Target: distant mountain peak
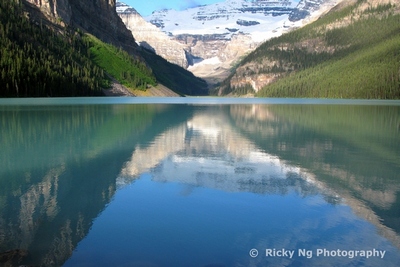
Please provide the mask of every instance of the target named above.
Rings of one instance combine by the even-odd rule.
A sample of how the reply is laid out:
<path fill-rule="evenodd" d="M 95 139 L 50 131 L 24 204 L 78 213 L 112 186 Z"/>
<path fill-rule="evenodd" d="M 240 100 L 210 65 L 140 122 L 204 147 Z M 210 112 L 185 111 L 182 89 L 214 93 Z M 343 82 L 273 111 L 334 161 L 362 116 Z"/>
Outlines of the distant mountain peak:
<path fill-rule="evenodd" d="M 201 35 L 210 34 L 221 34 L 225 35 L 226 39 L 230 39 L 234 34 L 241 33 L 250 35 L 256 42 L 260 42 L 275 36 L 278 36 L 291 27 L 297 27 L 301 25 L 300 21 L 319 9 L 320 6 L 331 0 L 227 0 L 213 4 L 197 6 L 180 11 L 174 10 L 161 10 L 153 12 L 150 16 L 144 18 L 170 35 L 191 34 Z"/>
<path fill-rule="evenodd" d="M 116 10 L 118 14 L 139 14 L 139 12 L 134 8 L 122 2 L 117 2 L 116 5 Z"/>
<path fill-rule="evenodd" d="M 196 75 L 205 78 L 213 77 L 211 83 L 215 84 L 221 81 L 221 77 L 225 78 L 230 72 L 232 65 L 244 55 L 255 49 L 261 43 L 271 38 L 279 36 L 288 31 L 304 25 L 304 18 L 318 17 L 322 10 L 328 10 L 341 0 L 226 0 L 214 4 L 197 6 L 178 11 L 173 9 L 164 9 L 155 11 L 144 19 L 163 32 L 169 39 L 179 43 L 174 47 L 182 47 L 186 52 L 188 69 Z M 154 40 L 149 31 L 142 24 L 134 26 L 131 19 L 125 18 L 124 22 L 129 25 L 136 39 L 140 35 Z M 172 54 L 172 47 L 166 47 L 172 43 L 153 41 L 152 43 L 158 42 L 156 51 L 164 50 L 168 54 Z M 117 9 L 120 16 L 130 7 L 121 3 Z M 153 35 L 160 36 L 160 32 L 153 31 Z M 143 35 L 144 30 L 150 33 L 147 37 Z"/>

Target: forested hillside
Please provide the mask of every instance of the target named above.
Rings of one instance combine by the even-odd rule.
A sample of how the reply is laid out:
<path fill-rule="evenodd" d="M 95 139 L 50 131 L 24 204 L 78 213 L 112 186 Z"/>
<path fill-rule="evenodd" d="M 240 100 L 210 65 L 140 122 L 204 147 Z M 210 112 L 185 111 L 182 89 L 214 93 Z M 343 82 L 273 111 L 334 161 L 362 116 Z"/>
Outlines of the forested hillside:
<path fill-rule="evenodd" d="M 41 24 L 34 24 L 30 22 L 23 10 L 22 2 L 0 0 L 0 55 L 0 82 L 1 86 L 0 96 L 5 97 L 50 96 L 69 96 L 102 95 L 101 88 L 106 79 L 103 70 L 95 65 L 89 58 L 88 47 L 79 35 L 71 31 L 65 31 L 63 36 Z"/>
<path fill-rule="evenodd" d="M 159 82 L 163 83 L 171 89 L 181 94 L 207 94 L 207 84 L 202 80 L 197 78 L 189 72 L 163 60 L 154 54 L 150 55 L 145 51 L 135 50 L 135 55 L 128 54 L 125 50 L 106 43 L 81 29 L 71 27 L 62 21 L 47 20 L 45 16 L 41 16 L 39 9 L 22 0 L 11 1 L 7 0 L 0 0 L 0 97 L 53 97 L 76 96 L 103 96 L 103 90 L 110 87 L 112 77 L 130 89 L 145 90 L 149 87 L 154 86 Z M 184 82 L 178 84 L 177 79 Z M 150 63 L 146 62 L 145 57 Z"/>
<path fill-rule="evenodd" d="M 372 0 L 359 0 L 346 6 L 336 7 L 317 21 L 304 27 L 268 41 L 244 59 L 229 78 L 219 89 L 219 94 L 243 94 L 258 91 L 255 95 L 265 97 L 318 97 L 341 98 L 363 98 L 396 99 L 400 98 L 400 26 L 399 1 L 376 3 Z M 257 82 L 259 86 L 255 88 Z"/>
<path fill-rule="evenodd" d="M 1 48 L 0 69 L 1 73 L 0 80 L 1 88 L 0 93 L 1 97 L 93 96 L 103 95 L 102 89 L 110 87 L 107 72 L 131 88 L 145 89 L 147 84 L 155 85 L 156 81 L 149 68 L 142 62 L 131 57 L 127 53 L 112 46 L 105 44 L 99 40 L 76 29 L 62 28 L 55 25 L 48 26 L 48 22 L 29 20 L 29 13 L 25 12 L 23 1 L 8 1 L 0 0 L 0 42 Z M 118 70 L 112 69 L 114 65 L 119 65 Z"/>

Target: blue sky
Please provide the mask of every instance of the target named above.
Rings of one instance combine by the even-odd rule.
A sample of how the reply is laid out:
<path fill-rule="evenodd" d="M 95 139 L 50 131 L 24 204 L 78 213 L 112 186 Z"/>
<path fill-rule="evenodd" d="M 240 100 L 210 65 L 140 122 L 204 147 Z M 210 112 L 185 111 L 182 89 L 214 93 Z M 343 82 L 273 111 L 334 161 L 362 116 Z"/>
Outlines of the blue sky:
<path fill-rule="evenodd" d="M 165 1 L 157 0 L 153 1 L 149 0 L 119 0 L 135 8 L 142 16 L 146 16 L 150 15 L 153 11 L 162 9 L 166 8 L 180 10 L 199 5 L 209 4 L 213 3 L 222 2 L 225 0 L 169 0 Z"/>

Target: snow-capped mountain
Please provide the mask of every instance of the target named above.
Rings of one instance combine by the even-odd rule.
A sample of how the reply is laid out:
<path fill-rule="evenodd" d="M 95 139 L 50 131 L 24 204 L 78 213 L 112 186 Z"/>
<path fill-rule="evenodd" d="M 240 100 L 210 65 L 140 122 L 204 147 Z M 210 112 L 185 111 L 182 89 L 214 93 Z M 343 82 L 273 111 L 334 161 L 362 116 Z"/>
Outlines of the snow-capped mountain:
<path fill-rule="evenodd" d="M 189 64 L 189 69 L 198 76 L 205 78 L 215 77 L 208 82 L 214 83 L 219 82 L 228 75 L 232 64 L 245 54 L 253 50 L 264 41 L 297 27 L 301 27 L 305 23 L 318 16 L 323 12 L 328 10 L 342 0 L 226 0 L 213 4 L 199 6 L 180 11 L 172 10 L 174 9 L 156 11 L 144 19 L 154 25 L 171 39 L 177 41 L 184 46 Z M 120 15 L 127 12 L 130 8 L 121 6 L 116 10 Z"/>
<path fill-rule="evenodd" d="M 268 1 L 253 1 L 227 0 L 227 1 L 210 5 L 200 6 L 182 11 L 170 10 L 165 10 L 157 11 L 145 19 L 171 35 L 178 36 L 183 34 L 198 35 L 218 35 L 218 39 L 231 39 L 234 34 L 243 33 L 249 34 L 255 39 L 261 41 L 266 38 L 270 32 L 283 26 L 288 20 L 288 14 L 298 5 L 288 0 Z"/>
<path fill-rule="evenodd" d="M 226 0 L 223 2 L 200 6 L 180 11 L 172 10 L 164 10 L 156 11 L 145 19 L 171 35 L 176 36 L 184 34 L 199 35 L 220 35 L 219 38 L 229 39 L 234 35 L 240 33 L 249 34 L 254 41 L 263 41 L 273 36 L 279 35 L 288 28 L 302 25 L 301 21 L 319 9 L 322 4 L 328 2 L 328 0 Z"/>

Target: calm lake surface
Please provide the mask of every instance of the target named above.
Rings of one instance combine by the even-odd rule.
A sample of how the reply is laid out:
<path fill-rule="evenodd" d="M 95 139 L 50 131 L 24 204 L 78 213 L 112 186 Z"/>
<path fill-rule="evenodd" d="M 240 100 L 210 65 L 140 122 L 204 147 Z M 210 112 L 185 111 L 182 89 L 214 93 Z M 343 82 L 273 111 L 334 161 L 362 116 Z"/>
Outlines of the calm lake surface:
<path fill-rule="evenodd" d="M 0 261 L 0 265 L 9 266 L 27 265 L 38 266 L 214 266 L 399 266 L 400 258 L 400 101 L 357 101 L 294 99 L 139 98 L 77 98 L 71 99 L 0 99 Z"/>

